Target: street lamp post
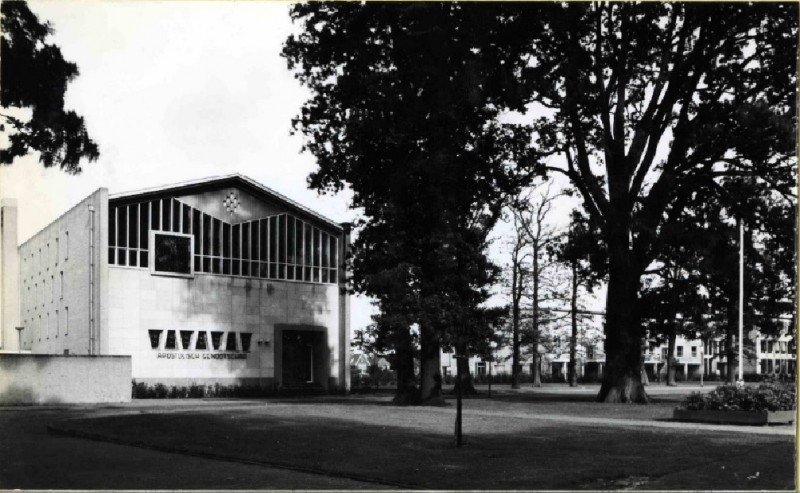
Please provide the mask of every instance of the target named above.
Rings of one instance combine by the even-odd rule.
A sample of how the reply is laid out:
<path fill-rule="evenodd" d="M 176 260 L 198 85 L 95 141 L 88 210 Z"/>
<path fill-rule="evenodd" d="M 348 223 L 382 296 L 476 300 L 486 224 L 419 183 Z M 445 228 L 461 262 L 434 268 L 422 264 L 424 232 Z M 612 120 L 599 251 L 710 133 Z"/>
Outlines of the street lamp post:
<path fill-rule="evenodd" d="M 701 340 L 700 355 L 700 383 L 701 387 L 704 387 L 705 359 L 704 356 L 704 352 L 705 340 Z"/>
<path fill-rule="evenodd" d="M 495 358 L 495 351 L 498 344 L 494 341 L 490 341 L 489 345 L 490 349 L 489 368 L 489 377 L 488 394 L 488 398 L 491 398 L 491 393 L 493 377 L 493 365 Z"/>
<path fill-rule="evenodd" d="M 14 328 L 17 330 L 18 334 L 18 353 L 21 353 L 22 351 L 21 335 L 24 328 L 23 326 L 18 326 Z"/>
<path fill-rule="evenodd" d="M 743 336 L 743 323 L 744 301 L 744 250 L 743 246 L 744 236 L 744 228 L 743 221 L 739 219 L 739 277 L 739 318 L 738 365 L 738 384 L 743 385 L 743 345 L 744 341 Z"/>

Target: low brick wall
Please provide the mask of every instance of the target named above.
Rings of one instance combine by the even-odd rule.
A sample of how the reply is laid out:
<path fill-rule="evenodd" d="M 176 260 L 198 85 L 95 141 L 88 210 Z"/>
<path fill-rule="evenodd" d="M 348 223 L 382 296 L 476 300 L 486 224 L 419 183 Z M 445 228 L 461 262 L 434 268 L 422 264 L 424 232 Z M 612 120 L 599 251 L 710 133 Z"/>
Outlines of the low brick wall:
<path fill-rule="evenodd" d="M 131 356 L 99 356 L 24 354 L 0 353 L 0 405 L 18 405 L 128 402 L 131 398 Z"/>

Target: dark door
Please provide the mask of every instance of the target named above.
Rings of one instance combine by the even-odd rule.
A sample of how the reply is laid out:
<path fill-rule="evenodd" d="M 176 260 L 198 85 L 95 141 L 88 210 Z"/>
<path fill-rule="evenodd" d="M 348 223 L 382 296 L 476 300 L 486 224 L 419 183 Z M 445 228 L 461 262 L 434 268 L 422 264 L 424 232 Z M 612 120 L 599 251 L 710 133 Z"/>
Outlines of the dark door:
<path fill-rule="evenodd" d="M 284 385 L 293 385 L 317 382 L 318 378 L 314 370 L 315 365 L 314 356 L 314 333 L 310 331 L 284 331 L 282 338 L 282 365 L 283 381 Z"/>

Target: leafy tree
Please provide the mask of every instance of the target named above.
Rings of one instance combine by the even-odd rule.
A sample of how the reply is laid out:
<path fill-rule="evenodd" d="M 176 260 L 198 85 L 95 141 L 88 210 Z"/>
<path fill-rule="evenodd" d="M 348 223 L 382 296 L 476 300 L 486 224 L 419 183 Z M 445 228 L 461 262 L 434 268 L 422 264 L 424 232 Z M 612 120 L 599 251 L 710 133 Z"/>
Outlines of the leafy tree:
<path fill-rule="evenodd" d="M 543 29 L 532 28 L 529 64 L 523 74 L 531 86 L 531 99 L 544 115 L 534 122 L 539 152 L 552 156 L 547 171 L 565 174 L 580 193 L 591 222 L 599 228 L 608 254 L 609 275 L 606 308 L 606 370 L 597 400 L 608 402 L 646 402 L 648 398 L 640 379 L 643 329 L 635 309 L 643 275 L 662 249 L 666 231 L 680 220 L 685 205 L 699 189 L 729 176 L 754 176 L 774 189 L 789 190 L 794 186 L 795 77 L 797 45 L 797 4 L 779 3 L 567 3 L 541 5 L 526 12 L 532 17 L 547 18 Z"/>
<path fill-rule="evenodd" d="M 520 389 L 521 373 L 521 350 L 522 310 L 523 296 L 528 287 L 528 282 L 530 274 L 527 264 L 530 259 L 530 244 L 525 225 L 530 219 L 524 212 L 512 208 L 510 211 L 513 233 L 509 240 L 510 256 L 510 263 L 508 267 L 509 272 L 506 276 L 506 286 L 511 303 L 510 308 L 511 336 L 510 340 L 512 365 L 511 388 Z"/>
<path fill-rule="evenodd" d="M 0 149 L 0 164 L 11 164 L 15 158 L 26 155 L 32 151 L 39 152 L 39 160 L 46 167 L 58 166 L 68 173 L 75 174 L 81 171 L 80 163 L 83 158 L 93 161 L 99 157 L 98 147 L 89 136 L 82 117 L 64 109 L 64 96 L 68 83 L 78 75 L 77 64 L 64 60 L 59 48 L 47 41 L 53 30 L 49 23 L 42 23 L 23 1 L 3 1 L 0 5 L 2 16 L 2 37 L 0 41 L 0 77 L 2 81 L 0 88 L 0 103 L 5 111 L 1 116 L 5 123 L 0 125 L 0 131 L 10 127 L 9 148 Z M 31 117 L 27 119 L 14 112 L 11 108 L 31 110 Z"/>
<path fill-rule="evenodd" d="M 521 201 L 518 210 L 521 219 L 520 224 L 528 238 L 531 254 L 530 289 L 529 295 L 531 319 L 528 341 L 531 345 L 533 386 L 541 386 L 541 368 L 539 351 L 541 328 L 543 324 L 542 315 L 545 308 L 563 297 L 564 282 L 556 269 L 558 261 L 552 253 L 552 248 L 562 235 L 557 226 L 553 221 L 553 213 L 556 202 L 564 193 L 552 191 L 552 183 L 540 186 L 528 193 Z"/>
<path fill-rule="evenodd" d="M 666 370 L 666 386 L 676 386 L 675 348 L 677 336 L 682 335 L 688 338 L 696 337 L 698 328 L 706 322 L 702 317 L 707 300 L 698 290 L 698 277 L 687 272 L 679 265 L 671 264 L 659 269 L 660 276 L 659 282 L 644 289 L 638 302 L 639 314 L 652 342 L 667 342 Z"/>
<path fill-rule="evenodd" d="M 717 205 L 707 199 L 696 205 L 696 213 L 703 217 L 707 232 L 704 244 L 698 246 L 701 273 L 700 284 L 712 294 L 708 307 L 708 317 L 724 328 L 727 368 L 726 375 L 729 382 L 735 382 L 734 369 L 738 360 L 734 339 L 738 333 L 739 299 L 739 272 L 740 222 L 744 224 L 744 323 L 747 328 L 757 326 L 766 335 L 776 335 L 782 327 L 778 322 L 779 317 L 793 312 L 796 280 L 793 243 L 796 217 L 796 200 L 786 199 L 772 192 L 766 187 L 748 180 L 728 180 L 716 191 L 723 196 Z"/>
<path fill-rule="evenodd" d="M 363 211 L 353 259 L 355 289 L 376 298 L 381 305 L 383 325 L 395 341 L 408 341 L 410 326 L 419 325 L 421 360 L 421 400 L 437 399 L 441 381 L 439 355 L 441 345 L 467 351 L 475 333 L 483 333 L 474 320 L 497 273 L 485 256 L 486 236 L 498 219 L 506 198 L 530 180 L 529 128 L 498 123 L 498 116 L 505 108 L 523 109 L 518 75 L 522 58 L 517 36 L 522 26 L 513 26 L 505 4 L 476 9 L 459 4 L 311 3 L 293 5 L 291 15 L 303 32 L 288 39 L 283 52 L 291 69 L 312 94 L 293 126 L 306 137 L 305 148 L 317 158 L 319 169 L 308 178 L 311 188 L 334 193 L 348 186 L 353 192 L 352 206 Z M 409 390 L 407 377 L 398 375 L 398 400 L 417 401 L 403 394 Z"/>
<path fill-rule="evenodd" d="M 704 328 L 720 329 L 725 338 L 725 355 L 727 362 L 727 380 L 732 383 L 735 379 L 733 370 L 737 360 L 734 338 L 738 331 L 739 297 L 739 221 L 746 225 L 745 243 L 744 310 L 746 327 L 758 326 L 764 334 L 775 334 L 782 328 L 777 319 L 792 311 L 795 281 L 795 271 L 793 241 L 796 201 L 792 195 L 783 196 L 752 180 L 728 179 L 698 192 L 684 207 L 684 216 L 665 237 L 665 242 L 659 256 L 659 267 L 652 271 L 660 277 L 661 282 L 643 293 L 640 302 L 644 317 L 650 324 L 651 331 L 665 336 L 668 341 L 668 385 L 675 385 L 673 362 L 676 333 L 692 338 L 701 332 L 707 337 L 712 333 Z"/>
<path fill-rule="evenodd" d="M 591 293 L 604 278 L 606 271 L 606 253 L 599 239 L 599 232 L 592 229 L 587 217 L 577 209 L 572 211 L 568 234 L 562 238 L 560 243 L 552 245 L 552 255 L 568 266 L 570 273 L 570 319 L 571 325 L 570 348 L 570 356 L 568 368 L 568 381 L 571 386 L 577 386 L 576 352 L 578 345 L 578 321 L 580 314 L 578 292 L 581 287 L 585 293 Z"/>

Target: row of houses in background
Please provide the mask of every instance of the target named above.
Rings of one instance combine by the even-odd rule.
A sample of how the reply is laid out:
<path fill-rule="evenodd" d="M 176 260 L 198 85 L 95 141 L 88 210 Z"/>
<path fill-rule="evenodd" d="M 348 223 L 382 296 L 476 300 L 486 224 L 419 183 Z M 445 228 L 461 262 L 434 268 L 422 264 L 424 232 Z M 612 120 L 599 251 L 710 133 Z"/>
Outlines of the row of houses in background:
<path fill-rule="evenodd" d="M 761 335 L 758 330 L 751 330 L 745 343 L 744 370 L 745 375 L 796 375 L 796 344 L 787 324 L 779 336 Z M 706 378 L 725 378 L 728 368 L 724 338 L 718 337 L 706 340 L 693 340 L 678 336 L 675 345 L 676 379 L 681 380 L 699 379 L 701 374 Z M 596 381 L 602 377 L 605 363 L 602 334 L 599 329 L 583 330 L 576 352 L 578 378 L 583 381 Z M 569 335 L 561 334 L 553 338 L 550 347 L 540 347 L 541 375 L 545 381 L 566 382 L 569 359 Z M 469 364 L 473 376 L 480 380 L 487 378 L 490 373 L 499 377 L 511 374 L 512 366 L 509 348 L 499 348 L 493 358 L 471 357 Z M 646 347 L 644 353 L 645 369 L 650 380 L 657 381 L 665 379 L 668 354 L 667 344 L 651 344 Z M 355 349 L 351 359 L 351 370 L 354 375 L 367 375 L 372 365 L 383 370 L 389 370 L 391 366 L 388 359 L 372 357 Z M 441 357 L 442 373 L 446 380 L 456 374 L 456 358 L 452 352 L 443 352 Z M 525 377 L 530 378 L 532 368 L 530 355 L 522 360 L 522 372 Z M 738 371 L 734 363 L 733 371 Z"/>
<path fill-rule="evenodd" d="M 761 335 L 758 330 L 751 330 L 745 342 L 744 361 L 744 375 L 796 375 L 796 346 L 795 339 L 786 327 L 779 336 Z M 676 379 L 681 380 L 699 379 L 701 374 L 708 378 L 727 376 L 728 366 L 724 337 L 716 337 L 706 340 L 693 340 L 678 336 L 675 343 Z M 578 378 L 583 381 L 595 381 L 602 377 L 605 361 L 602 337 L 599 333 L 582 339 L 589 342 L 579 343 L 576 353 Z M 540 347 L 541 374 L 545 379 L 555 382 L 566 382 L 569 360 L 569 338 L 565 336 L 557 338 L 552 350 L 543 352 Z M 649 380 L 664 380 L 667 371 L 668 347 L 664 344 L 648 344 L 644 352 L 644 364 Z M 490 364 L 494 375 L 511 374 L 512 366 L 509 349 L 498 349 L 493 362 L 476 356 L 470 359 L 470 368 L 474 375 L 480 377 L 488 373 Z M 442 359 L 443 371 L 452 376 L 456 371 L 456 361 L 452 353 L 444 353 Z M 531 357 L 522 361 L 523 374 L 531 375 Z M 734 362 L 733 371 L 738 371 Z"/>

